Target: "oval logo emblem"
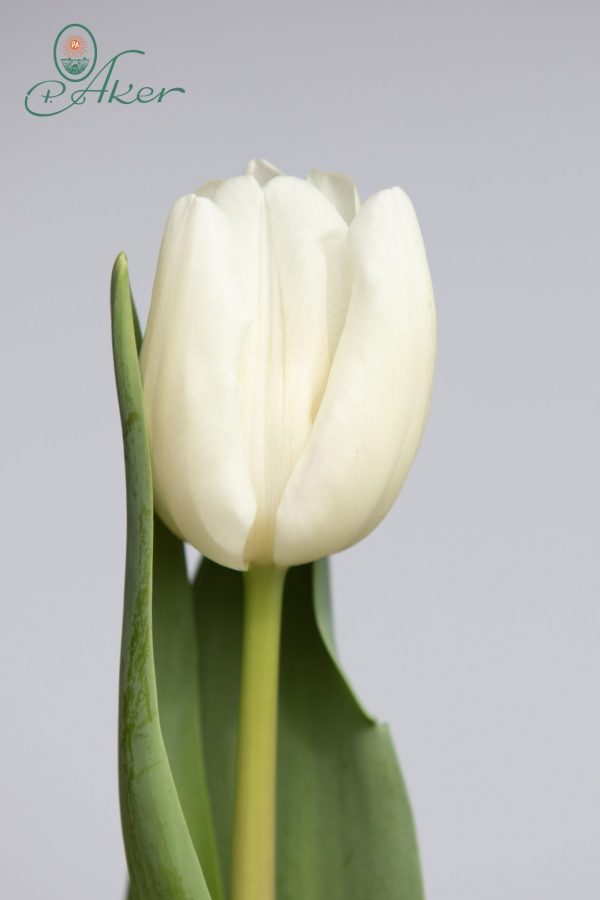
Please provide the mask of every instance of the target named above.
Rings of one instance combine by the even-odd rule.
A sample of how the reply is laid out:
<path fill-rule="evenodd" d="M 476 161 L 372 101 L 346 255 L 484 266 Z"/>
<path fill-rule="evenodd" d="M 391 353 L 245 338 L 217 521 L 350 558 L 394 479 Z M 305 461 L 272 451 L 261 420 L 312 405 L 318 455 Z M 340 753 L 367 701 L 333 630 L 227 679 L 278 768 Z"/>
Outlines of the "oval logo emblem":
<path fill-rule="evenodd" d="M 61 75 L 71 81 L 80 81 L 89 76 L 94 68 L 97 60 L 97 49 L 94 37 L 88 28 L 80 24 L 74 23 L 67 26 L 60 31 L 54 45 L 54 56 L 55 66 Z"/>

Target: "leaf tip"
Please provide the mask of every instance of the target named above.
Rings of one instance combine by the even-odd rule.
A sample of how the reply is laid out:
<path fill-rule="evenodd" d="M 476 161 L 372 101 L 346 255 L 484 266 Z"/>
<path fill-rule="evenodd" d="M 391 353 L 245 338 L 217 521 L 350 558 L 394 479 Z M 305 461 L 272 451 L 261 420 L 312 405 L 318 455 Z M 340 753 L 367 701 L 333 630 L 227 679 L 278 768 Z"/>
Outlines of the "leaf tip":
<path fill-rule="evenodd" d="M 120 283 L 122 279 L 128 280 L 128 264 L 127 257 L 124 251 L 121 251 L 117 256 L 113 265 L 111 281 L 111 295 L 114 296 L 116 287 Z"/>

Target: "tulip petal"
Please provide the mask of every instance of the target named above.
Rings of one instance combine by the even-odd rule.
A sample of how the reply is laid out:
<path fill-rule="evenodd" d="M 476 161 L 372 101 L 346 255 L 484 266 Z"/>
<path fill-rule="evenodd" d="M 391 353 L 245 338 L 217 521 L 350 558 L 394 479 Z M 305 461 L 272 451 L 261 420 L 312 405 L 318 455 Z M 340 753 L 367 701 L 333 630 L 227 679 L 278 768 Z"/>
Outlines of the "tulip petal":
<path fill-rule="evenodd" d="M 246 175 L 252 175 L 262 187 L 275 177 L 284 173 L 281 170 L 265 159 L 259 158 L 255 158 L 249 161 L 246 170 Z"/>
<path fill-rule="evenodd" d="M 308 181 L 316 186 L 333 204 L 345 221 L 350 224 L 357 214 L 360 204 L 358 192 L 352 179 L 344 174 L 324 172 L 316 169 L 309 172 Z"/>
<path fill-rule="evenodd" d="M 172 209 L 165 231 L 154 286 L 152 304 L 140 359 L 151 447 L 156 509 L 167 524 L 203 553 L 229 567 L 244 569 L 243 550 L 257 509 L 245 453 L 241 422 L 238 372 L 243 340 L 249 321 L 249 311 L 245 307 L 235 237 L 223 214 L 212 201 L 192 195 L 181 198 Z"/>
<path fill-rule="evenodd" d="M 287 444 L 285 474 L 286 482 L 307 440 L 321 401 L 346 315 L 350 292 L 349 263 L 347 243 L 347 226 L 335 210 L 314 187 L 301 179 L 284 176 L 269 183 L 265 190 L 278 303 L 280 307 L 283 349 L 284 383 L 282 430 Z"/>
<path fill-rule="evenodd" d="M 199 188 L 195 192 L 196 196 L 207 198 L 213 200 L 216 192 L 223 182 L 223 179 L 214 179 L 206 182 Z"/>
<path fill-rule="evenodd" d="M 424 247 L 412 203 L 398 187 L 372 196 L 361 208 L 347 234 L 355 278 L 348 313 L 319 412 L 303 452 L 287 484 L 277 514 L 274 557 L 277 565 L 293 565 L 317 558 L 348 547 L 371 531 L 392 505 L 415 455 L 428 410 L 435 352 L 435 315 L 432 290 Z"/>
<path fill-rule="evenodd" d="M 275 514 L 284 487 L 308 437 L 319 406 L 346 313 L 349 290 L 346 240 L 347 226 L 331 204 L 314 187 L 303 180 L 286 176 L 273 177 L 262 190 L 254 176 L 244 176 L 226 181 L 215 194 L 215 201 L 237 234 L 244 284 L 253 313 L 245 341 L 240 371 L 244 428 L 258 513 L 246 550 L 246 562 L 271 563 Z"/>

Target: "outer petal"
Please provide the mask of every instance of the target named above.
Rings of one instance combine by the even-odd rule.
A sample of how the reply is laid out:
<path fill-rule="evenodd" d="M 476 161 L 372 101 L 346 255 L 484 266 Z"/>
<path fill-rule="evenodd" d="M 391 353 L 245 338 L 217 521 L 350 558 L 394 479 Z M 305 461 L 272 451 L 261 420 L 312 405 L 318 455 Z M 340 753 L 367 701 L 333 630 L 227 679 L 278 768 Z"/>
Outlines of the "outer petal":
<path fill-rule="evenodd" d="M 272 562 L 275 514 L 285 485 L 309 435 L 324 389 L 346 313 L 349 291 L 346 236 L 347 226 L 331 204 L 310 183 L 284 175 L 270 180 L 263 190 L 254 176 L 243 176 L 223 182 L 213 199 L 236 232 L 248 303 L 253 315 L 245 340 L 239 375 L 246 447 L 257 504 L 257 518 L 246 549 L 246 561 L 265 563 Z"/>
<path fill-rule="evenodd" d="M 284 457 L 284 479 L 279 490 L 277 502 L 308 437 L 321 402 L 346 315 L 350 291 L 346 224 L 336 211 L 314 187 L 301 179 L 285 176 L 273 180 L 264 188 L 272 259 L 271 318 L 280 317 L 282 348 L 281 369 L 274 372 L 283 380 L 283 414 L 270 423 L 271 429 L 280 429 L 279 440 Z"/>
<path fill-rule="evenodd" d="M 345 221 L 350 224 L 357 214 L 360 204 L 359 196 L 353 180 L 348 176 L 337 173 L 328 173 L 315 169 L 308 174 L 308 181 L 315 185 L 333 204 Z"/>
<path fill-rule="evenodd" d="M 435 315 L 432 290 L 425 253 L 416 217 L 408 197 L 397 187 L 375 195 L 363 205 L 350 228 L 348 239 L 354 267 L 354 284 L 348 313 L 324 396 L 311 435 L 285 489 L 277 515 L 275 541 L 275 562 L 281 565 L 297 564 L 341 550 L 365 536 L 387 512 L 399 491 L 417 449 L 429 405 L 435 350 Z"/>
<path fill-rule="evenodd" d="M 175 531 L 213 560 L 233 568 L 244 569 L 243 550 L 255 516 L 256 504 L 244 451 L 238 384 L 239 363 L 244 335 L 249 323 L 235 238 L 224 216 L 210 200 L 191 195 L 180 199 L 172 209 L 164 234 L 154 287 L 151 310 L 141 353 L 141 367 L 151 447 L 156 508 L 160 515 Z"/>

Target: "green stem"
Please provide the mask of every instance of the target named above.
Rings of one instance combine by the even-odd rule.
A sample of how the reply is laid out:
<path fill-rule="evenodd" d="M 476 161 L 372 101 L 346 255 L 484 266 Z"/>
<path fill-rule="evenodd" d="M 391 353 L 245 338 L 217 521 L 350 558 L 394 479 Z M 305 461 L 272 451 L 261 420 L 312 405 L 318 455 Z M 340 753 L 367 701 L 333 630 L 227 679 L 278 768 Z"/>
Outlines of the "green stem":
<path fill-rule="evenodd" d="M 244 614 L 240 714 L 238 738 L 232 867 L 232 900 L 275 900 L 276 842 L 276 771 L 278 683 L 281 619 L 285 570 L 264 567 L 251 569 L 244 576 Z"/>

